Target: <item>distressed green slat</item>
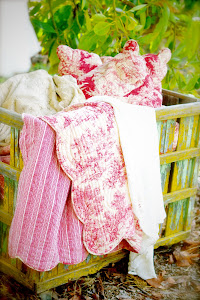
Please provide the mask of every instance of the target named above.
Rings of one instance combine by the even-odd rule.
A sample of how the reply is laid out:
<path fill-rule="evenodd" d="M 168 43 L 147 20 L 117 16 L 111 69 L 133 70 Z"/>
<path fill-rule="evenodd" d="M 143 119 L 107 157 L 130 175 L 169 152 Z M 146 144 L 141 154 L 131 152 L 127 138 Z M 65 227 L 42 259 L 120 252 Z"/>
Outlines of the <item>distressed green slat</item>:
<path fill-rule="evenodd" d="M 190 184 L 191 188 L 193 186 L 197 186 L 198 184 L 198 177 L 199 171 L 200 159 L 199 157 L 194 159 L 193 158 L 194 166 L 193 171 L 191 175 Z"/>
<path fill-rule="evenodd" d="M 195 157 L 200 156 L 200 149 L 198 148 L 189 148 L 191 149 L 187 149 L 173 152 L 169 153 L 163 154 L 160 155 L 160 163 L 161 165 L 166 164 L 173 162 L 181 161 L 182 160 Z"/>
<path fill-rule="evenodd" d="M 160 135 L 160 153 L 164 153 L 166 159 L 166 155 L 167 155 L 172 151 L 172 147 L 174 138 L 174 134 L 176 122 L 175 120 L 169 120 L 160 124 L 162 129 Z M 171 169 L 171 161 L 167 164 L 163 164 L 160 169 L 161 177 L 162 190 L 165 195 L 168 191 L 169 177 Z M 160 159 L 162 156 L 163 155 L 160 155 Z"/>
<path fill-rule="evenodd" d="M 0 222 L 4 222 L 3 223 L 10 226 L 12 221 L 13 215 L 14 214 L 11 214 L 7 212 L 6 213 L 4 209 L 0 209 Z"/>
<path fill-rule="evenodd" d="M 189 160 L 183 160 L 176 162 L 174 170 L 174 175 L 172 181 L 172 191 L 177 190 L 179 190 L 183 188 L 188 186 L 188 174 Z"/>
<path fill-rule="evenodd" d="M 169 204 L 170 203 L 177 202 L 178 200 L 182 200 L 196 195 L 197 191 L 197 188 L 195 187 L 191 188 L 184 189 L 177 191 L 173 192 L 163 195 L 163 198 L 165 206 Z"/>
<path fill-rule="evenodd" d="M 7 274 L 12 277 L 21 284 L 32 290 L 35 290 L 35 284 L 33 280 L 28 280 L 25 274 L 24 274 L 17 269 L 16 268 L 16 267 L 12 265 L 7 261 L 1 258 L 0 261 L 0 271 L 6 274 Z"/>
<path fill-rule="evenodd" d="M 65 273 L 56 276 L 50 279 L 44 280 L 46 281 L 38 282 L 36 286 L 38 293 L 40 293 L 44 291 L 53 287 L 58 286 L 69 281 L 70 280 L 74 280 L 86 275 L 95 273 L 102 268 L 112 262 L 112 263 L 116 262 L 120 260 L 128 254 L 128 252 L 124 250 L 121 250 L 121 251 L 110 254 L 100 260 L 96 261 L 95 260 L 90 263 L 86 264 L 82 266 L 81 265 L 77 268 L 76 266 L 73 266 L 73 268 Z"/>
<path fill-rule="evenodd" d="M 164 123 L 160 127 L 165 129 L 161 131 L 160 138 L 160 153 L 165 153 L 165 155 L 166 155 L 173 151 L 173 146 L 174 136 L 176 124 L 176 119 L 173 119 L 165 121 L 160 121 Z M 162 191 L 164 195 L 168 193 L 169 183 L 171 168 L 171 161 L 170 163 L 161 165 L 160 169 L 161 179 Z M 165 222 L 164 224 L 160 224 L 159 229 L 159 236 L 162 237 L 163 233 L 163 229 L 165 225 Z"/>
<path fill-rule="evenodd" d="M 162 130 L 161 125 L 162 127 L 162 121 L 158 121 L 160 122 L 157 122 L 157 128 L 159 143 L 159 152 L 160 154 L 161 142 L 161 134 Z"/>
<path fill-rule="evenodd" d="M 191 197 L 189 201 L 187 202 L 186 213 L 186 217 L 183 229 L 186 231 L 191 229 L 191 224 L 193 219 L 194 211 L 195 197 Z"/>
<path fill-rule="evenodd" d="M 195 197 L 197 193 L 194 193 L 196 194 L 192 196 L 188 202 L 187 205 L 186 212 L 187 210 L 187 215 L 184 226 L 184 230 L 190 230 L 191 228 L 192 221 L 194 212 Z M 192 168 L 190 176 L 189 183 L 192 188 L 192 186 L 196 186 L 198 185 L 198 181 L 199 165 L 199 158 L 196 158 L 192 160 L 193 164 L 192 163 Z"/>
<path fill-rule="evenodd" d="M 14 213 L 16 205 L 17 199 L 18 184 L 18 182 L 16 181 L 14 181 L 14 192 L 13 207 L 13 213 Z"/>
<path fill-rule="evenodd" d="M 18 182 L 20 174 L 21 173 L 20 170 L 16 169 L 17 168 L 11 167 L 12 166 L 6 164 L 2 162 L 0 162 L 0 172 L 1 174 L 10 178 L 14 180 L 17 180 Z"/>
<path fill-rule="evenodd" d="M 172 151 L 173 149 L 174 133 L 175 133 L 176 121 L 175 119 L 169 119 L 171 120 L 167 120 L 166 136 L 165 137 L 164 152 L 162 153 L 167 153 Z"/>
<path fill-rule="evenodd" d="M 19 141 L 19 130 L 17 129 L 15 129 L 15 157 L 14 162 L 15 162 L 14 166 L 17 168 L 21 167 L 20 166 L 20 156 Z"/>
<path fill-rule="evenodd" d="M 18 259 L 14 258 L 11 258 L 10 261 L 12 266 L 15 267 L 16 267 L 16 260 Z"/>
<path fill-rule="evenodd" d="M 194 116 L 190 117 L 188 117 L 182 118 L 180 120 L 179 131 L 179 135 L 177 148 L 180 149 L 185 149 L 189 148 L 191 143 L 192 137 L 192 133 L 194 121 Z"/>
<path fill-rule="evenodd" d="M 167 125 L 167 121 L 162 121 L 161 124 L 160 140 L 160 148 L 159 146 L 160 150 L 160 153 L 164 153 L 165 140 Z"/>
<path fill-rule="evenodd" d="M 21 152 L 20 151 L 19 162 L 19 169 L 22 170 L 23 168 L 23 160 Z"/>
<path fill-rule="evenodd" d="M 164 164 L 160 166 L 161 182 L 162 190 L 163 194 L 165 194 L 169 191 L 168 190 L 169 177 L 171 169 L 171 164 Z"/>
<path fill-rule="evenodd" d="M 191 219 L 188 213 L 188 209 L 190 206 L 190 198 L 186 198 L 185 200 L 181 200 L 177 202 L 170 203 L 168 207 L 168 213 L 166 223 L 165 236 L 169 236 L 176 233 L 184 230 L 186 222 L 188 225 L 187 217 Z M 187 188 L 191 186 L 191 175 L 194 169 L 194 164 L 193 159 L 187 160 L 189 159 L 185 159 L 180 161 L 175 162 L 174 167 L 171 188 L 171 192 L 175 192 L 175 191 Z M 192 138 L 194 138 L 193 132 L 194 128 L 194 117 L 185 117 L 180 119 L 179 134 L 178 143 L 177 147 L 177 151 L 184 150 L 188 148 L 193 144 L 194 144 Z"/>
<path fill-rule="evenodd" d="M 1 244 L 0 243 L 1 249 L 1 256 L 5 258 L 6 258 L 8 254 L 7 255 L 8 251 L 8 226 L 5 224 L 1 222 L 0 221 L 1 225 L 1 240 L 0 238 Z"/>
<path fill-rule="evenodd" d="M 3 223 L 0 218 L 0 255 L 2 255 L 3 243 Z"/>
<path fill-rule="evenodd" d="M 188 199 L 183 199 L 185 200 L 182 200 L 172 203 L 169 204 L 167 220 L 170 220 L 170 222 L 166 224 L 166 236 L 168 236 L 175 233 L 177 233 L 183 230 L 184 226 L 184 221 L 187 214 L 186 211 L 187 203 Z M 170 231 L 170 234 L 169 233 Z"/>
<path fill-rule="evenodd" d="M 17 113 L 13 111 L 8 110 L 4 108 L 0 107 L 0 117 L 1 123 L 3 123 L 19 129 L 22 129 L 23 125 L 22 115 Z"/>
<path fill-rule="evenodd" d="M 15 184 L 14 186 L 14 181 L 10 179 L 9 182 L 9 187 L 8 202 L 8 212 L 12 214 L 13 212 L 13 208 L 14 192 L 14 188 Z"/>
<path fill-rule="evenodd" d="M 187 104 L 183 104 L 172 106 L 157 108 L 155 109 L 156 113 L 156 120 L 158 121 L 171 119 L 184 117 L 198 115 L 200 114 L 200 102 L 196 102 L 198 103 Z"/>
<path fill-rule="evenodd" d="M 10 144 L 10 166 L 14 166 L 15 162 L 15 128 L 11 128 Z"/>
<path fill-rule="evenodd" d="M 197 128 L 196 137 L 194 137 L 195 141 L 195 146 L 199 148 L 200 148 L 200 116 L 198 116 Z"/>
<path fill-rule="evenodd" d="M 157 248 L 161 246 L 171 245 L 179 242 L 185 239 L 189 236 L 190 232 L 190 230 L 186 231 L 181 231 L 175 234 L 165 237 L 159 239 L 156 243 L 154 247 L 155 248 Z"/>
<path fill-rule="evenodd" d="M 197 116 L 194 116 L 193 128 L 192 133 L 191 143 L 190 146 L 193 147 L 199 147 L 198 144 L 200 124 L 200 118 L 197 114 Z"/>
<path fill-rule="evenodd" d="M 9 177 L 5 176 L 4 177 L 4 193 L 3 204 L 3 208 L 5 212 L 8 212 L 8 208 L 9 200 L 8 202 L 9 196 Z"/>

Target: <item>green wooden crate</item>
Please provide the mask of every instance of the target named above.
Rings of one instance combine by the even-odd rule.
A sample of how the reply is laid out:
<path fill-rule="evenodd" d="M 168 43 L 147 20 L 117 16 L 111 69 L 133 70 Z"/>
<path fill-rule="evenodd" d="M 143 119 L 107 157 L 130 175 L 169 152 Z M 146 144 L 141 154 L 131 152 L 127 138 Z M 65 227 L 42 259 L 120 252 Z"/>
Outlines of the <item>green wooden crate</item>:
<path fill-rule="evenodd" d="M 160 229 L 160 237 L 155 246 L 168 245 L 176 243 L 186 238 L 190 233 L 194 203 L 197 190 L 198 164 L 200 153 L 200 144 L 199 140 L 200 130 L 200 102 L 196 102 L 196 99 L 184 95 L 169 91 L 163 90 L 164 107 L 156 109 L 156 114 L 160 143 L 161 180 L 167 217 L 165 222 Z M 53 270 L 46 272 L 39 272 L 31 269 L 26 266 L 18 259 L 11 259 L 8 255 L 8 239 L 9 229 L 12 219 L 15 207 L 18 181 L 23 164 L 19 148 L 19 136 L 23 123 L 21 115 L 2 108 L 0 108 L 0 120 L 11 127 L 11 161 L 9 166 L 0 161 L 0 172 L 4 177 L 5 184 L 3 201 L 0 205 L 0 270 L 5 273 L 15 278 L 18 282 L 39 293 L 85 275 L 94 273 L 109 263 L 118 261 L 127 255 L 127 251 L 123 250 L 110 254 L 102 256 L 89 255 L 85 261 L 76 265 L 68 265 L 58 264 Z M 179 122 L 179 136 L 176 151 L 172 150 L 176 122 Z"/>

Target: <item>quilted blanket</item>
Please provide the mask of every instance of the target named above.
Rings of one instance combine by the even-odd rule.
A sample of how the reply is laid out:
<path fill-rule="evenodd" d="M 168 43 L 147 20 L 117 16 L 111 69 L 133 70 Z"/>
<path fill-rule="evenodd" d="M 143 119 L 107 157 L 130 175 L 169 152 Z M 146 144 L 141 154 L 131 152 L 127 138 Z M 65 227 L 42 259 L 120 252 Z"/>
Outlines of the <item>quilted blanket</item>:
<path fill-rule="evenodd" d="M 87 102 L 82 104 L 74 105 L 55 115 L 42 117 L 40 118 L 47 122 L 56 132 L 57 153 L 58 159 L 63 170 L 72 180 L 72 202 L 77 216 L 83 224 L 83 241 L 86 248 L 90 253 L 97 255 L 107 254 L 111 251 L 124 239 L 138 252 L 140 248 L 142 233 L 138 220 L 133 212 L 129 194 L 126 170 L 119 139 L 118 130 L 112 106 L 104 102 Z"/>

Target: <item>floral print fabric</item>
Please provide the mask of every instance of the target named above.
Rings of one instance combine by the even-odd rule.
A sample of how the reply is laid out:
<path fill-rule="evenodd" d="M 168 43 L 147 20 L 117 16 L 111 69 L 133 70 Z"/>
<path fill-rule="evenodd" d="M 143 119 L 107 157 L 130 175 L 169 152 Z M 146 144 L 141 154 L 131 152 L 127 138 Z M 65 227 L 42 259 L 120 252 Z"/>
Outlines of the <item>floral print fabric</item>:
<path fill-rule="evenodd" d="M 55 115 L 42 117 L 56 132 L 57 154 L 62 168 L 72 181 L 72 201 L 76 215 L 83 224 L 83 241 L 86 248 L 90 253 L 97 255 L 107 254 L 111 251 L 124 239 L 138 252 L 140 248 L 142 233 L 137 218 L 134 216 L 130 200 L 125 166 L 119 140 L 117 125 L 115 119 L 113 109 L 110 104 L 102 102 L 94 103 L 89 103 L 85 103 L 72 106 Z"/>

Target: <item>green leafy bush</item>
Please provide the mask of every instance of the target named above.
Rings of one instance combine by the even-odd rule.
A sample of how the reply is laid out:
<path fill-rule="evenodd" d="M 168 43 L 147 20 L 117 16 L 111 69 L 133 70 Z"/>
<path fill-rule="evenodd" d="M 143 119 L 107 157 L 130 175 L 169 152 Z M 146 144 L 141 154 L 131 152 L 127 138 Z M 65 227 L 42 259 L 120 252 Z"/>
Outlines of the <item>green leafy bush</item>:
<path fill-rule="evenodd" d="M 122 48 L 125 42 L 129 39 L 134 39 L 138 41 L 141 54 L 149 52 L 156 53 L 163 47 L 169 47 L 172 52 L 172 58 L 169 64 L 169 70 L 163 82 L 163 87 L 172 90 L 176 90 L 182 93 L 188 93 L 198 96 L 198 91 L 200 88 L 200 65 L 199 61 L 200 49 L 200 2 L 197 0 L 175 0 L 177 1 L 165 0 L 161 1 L 153 0 L 146 1 L 140 0 L 76 0 L 72 1 L 60 0 L 43 0 L 39 1 L 29 0 L 29 10 L 30 18 L 42 47 L 42 54 L 48 54 L 51 67 L 49 73 L 57 73 L 58 59 L 56 53 L 56 49 L 59 44 L 66 44 L 73 48 L 78 48 L 99 54 L 100 56 L 105 55 L 115 56 Z"/>

